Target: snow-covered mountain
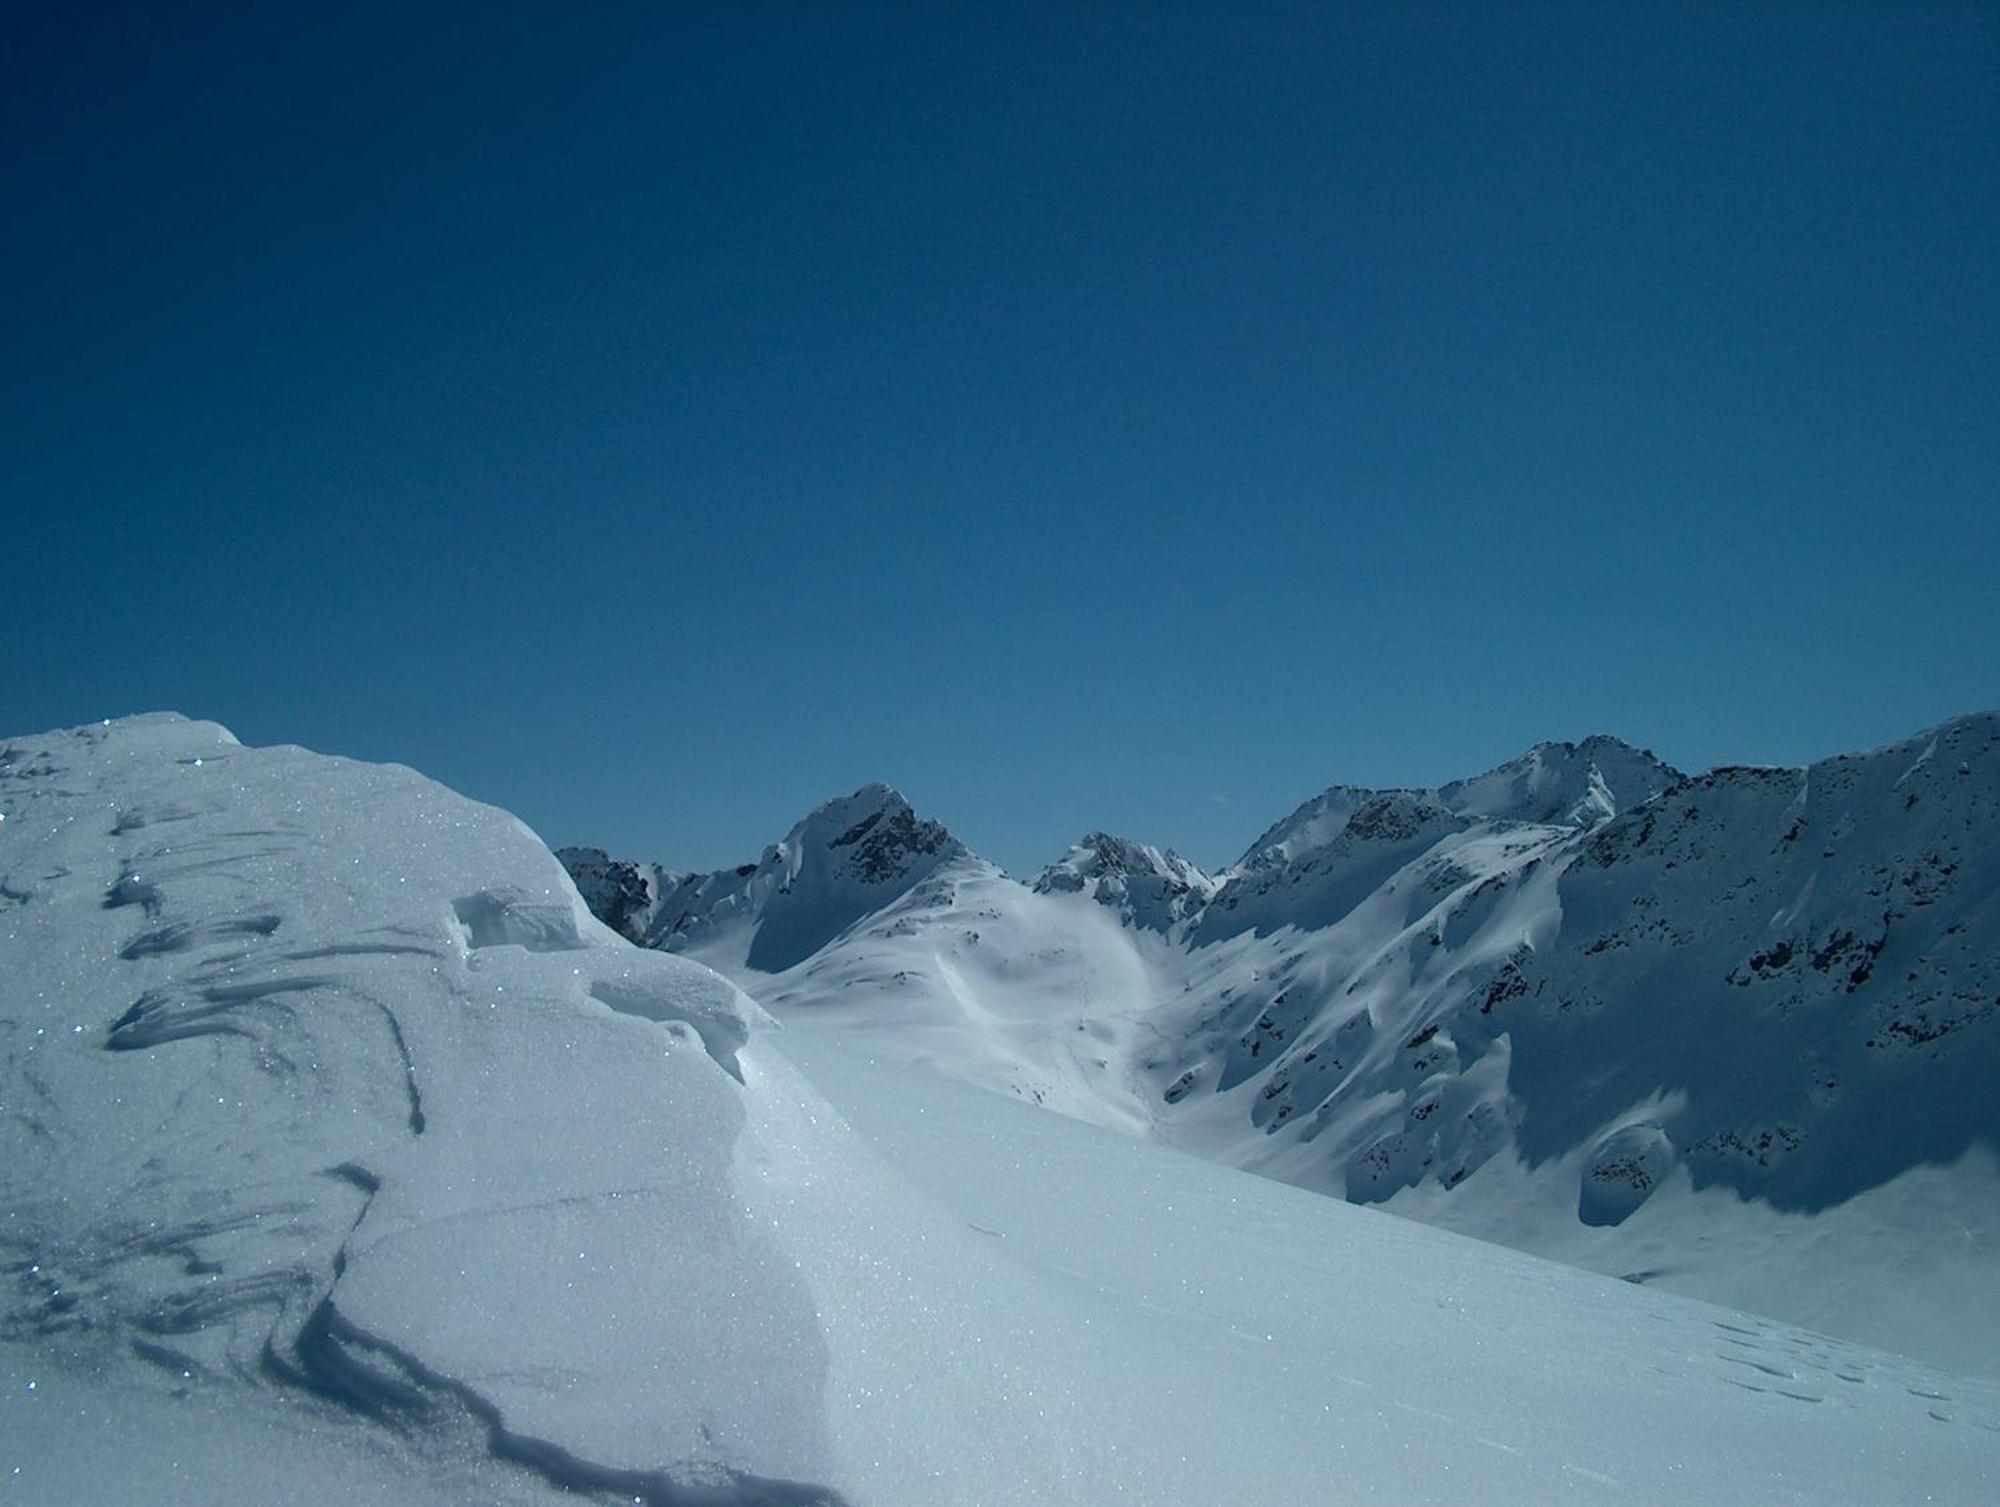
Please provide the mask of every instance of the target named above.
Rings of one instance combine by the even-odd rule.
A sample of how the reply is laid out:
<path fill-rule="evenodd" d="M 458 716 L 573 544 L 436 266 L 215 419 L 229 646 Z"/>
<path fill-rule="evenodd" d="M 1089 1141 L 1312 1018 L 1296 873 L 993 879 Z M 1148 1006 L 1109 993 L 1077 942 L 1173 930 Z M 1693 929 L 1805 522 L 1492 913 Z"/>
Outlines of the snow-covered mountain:
<path fill-rule="evenodd" d="M 1114 910 L 1130 925 L 1167 934 L 1200 912 L 1214 896 L 1220 882 L 1174 852 L 1095 831 L 1083 836 L 1062 859 L 1044 869 L 1031 884 L 1036 893 L 1081 893 Z"/>
<path fill-rule="evenodd" d="M 214 725 L 150 716 L 0 744 L 0 1482 L 21 1503 L 278 1504 L 881 1504 L 1274 1502 L 1386 1502 L 1608 1503 L 1989 1500 L 2000 1487 L 2000 1387 L 1401 1222 L 909 1071 L 825 1008 L 776 1035 L 762 1009 L 700 964 L 631 947 L 591 918 L 555 860 L 522 824 L 399 768 L 240 745 Z M 1079 917 L 1068 946 L 1128 935 L 1109 906 L 1017 887 L 1033 915 Z M 954 855 L 888 907 L 921 926 L 920 891 L 943 885 L 985 905 L 998 872 Z M 825 873 L 825 855 L 805 851 L 792 873 Z M 827 959 L 876 932 L 846 927 Z"/>
<path fill-rule="evenodd" d="M 2000 1035 L 1990 1029 L 2000 997 L 2000 717 L 1966 718 L 1877 752 L 1796 769 L 1722 769 L 1678 784 L 1613 818 L 1581 829 L 1476 825 L 1386 855 L 1366 896 L 1332 923 L 1276 925 L 1188 955 L 1180 995 L 1159 1012 L 1178 1140 L 1275 1176 L 1598 1268 L 1985 1368 L 2000 1351 L 2000 1172 L 1996 1172 Z"/>
<path fill-rule="evenodd" d="M 733 976 L 783 1018 L 843 1024 L 885 1053 L 1305 1186 L 1621 1275 L 1987 1370 L 2000 1350 L 2000 1117 L 1989 1085 L 2000 1080 L 2000 716 L 1967 717 L 1888 748 L 1799 769 L 1723 769 L 1692 779 L 1609 737 L 1541 745 L 1491 773 L 1430 790 L 1328 789 L 1272 828 L 1216 879 L 1155 849 L 1093 835 L 1026 887 L 964 853 L 800 963 Z"/>
<path fill-rule="evenodd" d="M 1260 836 L 1230 872 L 1245 873 L 1286 866 L 1335 840 L 1363 808 L 1398 797 L 1410 808 L 1440 808 L 1457 817 L 1507 820 L 1534 824 L 1587 825 L 1645 801 L 1683 777 L 1650 753 L 1604 735 L 1594 735 L 1579 743 L 1545 742 L 1490 772 L 1435 788 L 1384 791 L 1338 784 L 1314 797 Z"/>
<path fill-rule="evenodd" d="M 942 866 L 968 854 L 941 824 L 920 819 L 901 795 L 883 784 L 873 784 L 817 807 L 755 862 L 712 873 L 676 873 L 660 867 L 615 860 L 596 849 L 563 849 L 559 854 L 594 910 L 632 941 L 762 973 L 778 972 L 813 954 L 859 920 L 888 906 Z"/>

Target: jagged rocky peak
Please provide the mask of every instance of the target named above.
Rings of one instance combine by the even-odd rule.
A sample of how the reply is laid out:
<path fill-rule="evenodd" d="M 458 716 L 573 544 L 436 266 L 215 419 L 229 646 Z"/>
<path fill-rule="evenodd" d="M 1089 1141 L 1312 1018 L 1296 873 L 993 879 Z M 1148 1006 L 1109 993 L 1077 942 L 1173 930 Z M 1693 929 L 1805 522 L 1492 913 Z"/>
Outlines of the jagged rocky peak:
<path fill-rule="evenodd" d="M 1091 831 L 1078 840 L 1061 860 L 1045 868 L 1031 884 L 1039 894 L 1087 893 L 1134 924 L 1163 932 L 1196 912 L 1213 896 L 1220 882 L 1172 850 L 1139 843 L 1101 831 Z"/>
<path fill-rule="evenodd" d="M 924 819 L 891 787 L 875 782 L 817 807 L 755 861 L 707 873 L 679 873 L 651 864 L 627 862 L 590 848 L 567 848 L 558 853 L 587 904 L 598 918 L 640 945 L 698 956 L 719 968 L 774 972 L 789 967 L 854 923 L 970 852 L 939 822 Z"/>
<path fill-rule="evenodd" d="M 1068 873 L 1086 877 L 1145 874 L 1154 875 L 1195 888 L 1213 888 L 1214 882 L 1202 869 L 1171 850 L 1140 843 L 1101 831 L 1091 831 L 1074 843 L 1065 857 L 1043 871 L 1033 884 L 1037 890 L 1076 887 L 1062 884 L 1059 877 Z"/>
<path fill-rule="evenodd" d="M 922 818 L 898 791 L 877 781 L 819 806 L 796 827 L 774 856 L 791 859 L 793 871 L 808 852 L 821 850 L 837 855 L 836 869 L 865 884 L 886 885 L 968 852 L 941 822 Z"/>
<path fill-rule="evenodd" d="M 1351 814 L 1336 841 L 1345 846 L 1367 843 L 1401 843 L 1426 834 L 1441 834 L 1464 826 L 1459 813 L 1423 792 L 1397 790 L 1381 793 L 1361 805 Z"/>
<path fill-rule="evenodd" d="M 554 854 L 564 866 L 592 914 L 629 940 L 639 940 L 647 918 L 657 899 L 656 884 L 648 868 L 632 861 L 614 858 L 602 849 L 589 847 L 564 847 Z"/>

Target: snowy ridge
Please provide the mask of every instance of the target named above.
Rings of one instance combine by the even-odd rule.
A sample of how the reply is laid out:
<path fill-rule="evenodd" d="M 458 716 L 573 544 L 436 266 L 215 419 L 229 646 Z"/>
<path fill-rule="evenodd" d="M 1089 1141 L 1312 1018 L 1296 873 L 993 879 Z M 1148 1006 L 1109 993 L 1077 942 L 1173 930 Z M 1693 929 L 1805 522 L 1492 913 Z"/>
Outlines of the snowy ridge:
<path fill-rule="evenodd" d="M 237 745 L 219 727 L 156 716 L 0 746 L 0 1360 L 0 1463 L 21 1500 L 175 1503 L 647 1503 L 1319 1502 L 1331 1478 L 1351 1501 L 1552 1503 L 1988 1499 L 2000 1481 L 2000 1387 L 1504 1252 L 1082 1126 L 885 1061 L 837 1010 L 793 1011 L 796 1067 L 743 994 L 695 962 L 630 948 L 589 917 L 554 859 L 520 823 L 401 769 Z M 954 857 L 816 961 L 925 935 L 925 907 L 991 906 L 1004 875 Z M 1031 968 L 1015 1016 L 945 1038 L 956 1049 L 1079 1034 Z M 1082 955 L 1129 934 L 1105 905 L 1012 887 Z M 938 964 L 969 997 L 1011 976 L 1001 956 L 979 971 Z"/>
<path fill-rule="evenodd" d="M 1489 772 L 1433 789 L 1377 790 L 1337 784 L 1308 801 L 1259 837 L 1224 877 L 1287 866 L 1338 839 L 1358 812 L 1387 798 L 1401 797 L 1410 805 L 1436 807 L 1460 817 L 1575 826 L 1589 825 L 1650 798 L 1684 777 L 1650 753 L 1604 735 L 1593 735 L 1580 743 L 1545 742 Z"/>
<path fill-rule="evenodd" d="M 2000 716 L 1965 717 L 1888 748 L 1795 770 L 1721 769 L 1693 779 L 1612 738 L 1545 744 L 1487 774 L 1428 791 L 1333 788 L 1303 805 L 1215 881 L 1143 846 L 1093 834 L 1026 888 L 962 859 L 966 883 L 915 890 L 776 977 L 740 969 L 736 978 L 786 1019 L 838 1022 L 903 1060 L 1308 1187 L 1593 1267 L 1978 1369 L 2000 1353 L 2000 1315 L 1985 1298 L 2000 1275 L 2000 1130 L 1988 1085 L 2000 1078 L 2000 951 L 1995 950 Z"/>

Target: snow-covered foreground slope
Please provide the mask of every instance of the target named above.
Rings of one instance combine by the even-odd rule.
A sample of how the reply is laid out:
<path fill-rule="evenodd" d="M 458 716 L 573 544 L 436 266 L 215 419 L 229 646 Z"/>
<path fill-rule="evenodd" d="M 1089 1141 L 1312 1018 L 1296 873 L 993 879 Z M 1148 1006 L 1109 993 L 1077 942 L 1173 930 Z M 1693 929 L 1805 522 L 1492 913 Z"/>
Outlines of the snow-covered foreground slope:
<path fill-rule="evenodd" d="M 958 847 L 794 965 L 760 971 L 742 946 L 710 958 L 779 1014 L 841 1024 L 883 1054 L 1311 1188 L 1576 1263 L 1991 1374 L 2000 1362 L 2000 825 L 2000 716 L 1966 717 L 1899 745 L 1802 769 L 1722 769 L 1691 780 L 1614 739 L 1544 745 L 1488 774 L 1429 790 L 1329 789 L 1274 826 L 1217 879 L 1155 849 L 1094 833 L 1027 887 Z M 669 948 L 702 933 L 698 904 L 677 934 L 630 933 Z M 588 896 L 607 915 L 592 869 L 578 868 Z M 731 923 L 754 937 L 759 919 L 747 907 Z M 839 824 L 814 816 L 788 838 Z M 908 810 L 873 786 L 863 797 Z"/>
<path fill-rule="evenodd" d="M 1093 1375 L 1123 1396 L 1131 1427 L 1164 1441 L 1172 1502 L 1977 1502 L 2000 1488 L 2000 1389 L 1826 1337 L 1590 1274 L 1335 1201 L 1049 1114 L 870 1053 L 839 1027 L 803 1022 L 787 1034 L 788 1051 L 861 1135 L 920 1188 L 1024 1271 L 1085 1308 Z"/>
<path fill-rule="evenodd" d="M 0 1478 L 19 1503 L 928 1502 L 1575 1502 L 1988 1500 L 2000 1487 L 2000 1390 L 1310 1196 L 866 1058 L 851 1032 L 768 1034 L 758 1009 L 700 965 L 631 948 L 592 922 L 551 856 L 521 824 L 400 769 L 238 745 L 216 727 L 161 716 L 8 742 L 0 757 Z"/>

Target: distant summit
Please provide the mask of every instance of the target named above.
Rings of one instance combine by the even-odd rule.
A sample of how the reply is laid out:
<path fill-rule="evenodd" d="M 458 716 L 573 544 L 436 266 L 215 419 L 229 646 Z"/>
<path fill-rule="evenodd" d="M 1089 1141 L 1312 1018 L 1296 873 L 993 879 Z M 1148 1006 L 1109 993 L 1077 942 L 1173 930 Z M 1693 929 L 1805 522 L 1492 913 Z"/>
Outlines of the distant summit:
<path fill-rule="evenodd" d="M 1178 854 L 1095 830 L 1078 840 L 1062 859 L 1042 870 L 1031 886 L 1039 894 L 1084 893 L 1116 911 L 1133 925 L 1164 933 L 1199 911 L 1215 893 L 1218 881 Z"/>
<path fill-rule="evenodd" d="M 1231 872 L 1282 867 L 1339 837 L 1358 810 L 1385 796 L 1406 794 L 1461 816 L 1539 824 L 1586 827 L 1648 799 L 1685 777 L 1650 753 L 1606 735 L 1593 735 L 1580 743 L 1546 741 L 1490 771 L 1433 789 L 1381 790 L 1337 784 L 1308 801 L 1256 839 Z"/>
<path fill-rule="evenodd" d="M 942 865 L 971 856 L 941 823 L 921 818 L 897 790 L 873 782 L 815 808 L 755 862 L 709 873 L 684 873 L 613 857 L 596 848 L 564 848 L 558 853 L 593 912 L 632 941 L 666 951 L 687 953 L 716 964 L 776 973 L 811 955 L 853 924 L 898 898 Z"/>
<path fill-rule="evenodd" d="M 1436 794 L 1440 804 L 1462 815 L 1542 824 L 1590 826 L 1653 797 L 1685 777 L 1651 753 L 1601 733 L 1577 742 L 1544 742 L 1486 774 L 1442 786 Z"/>

